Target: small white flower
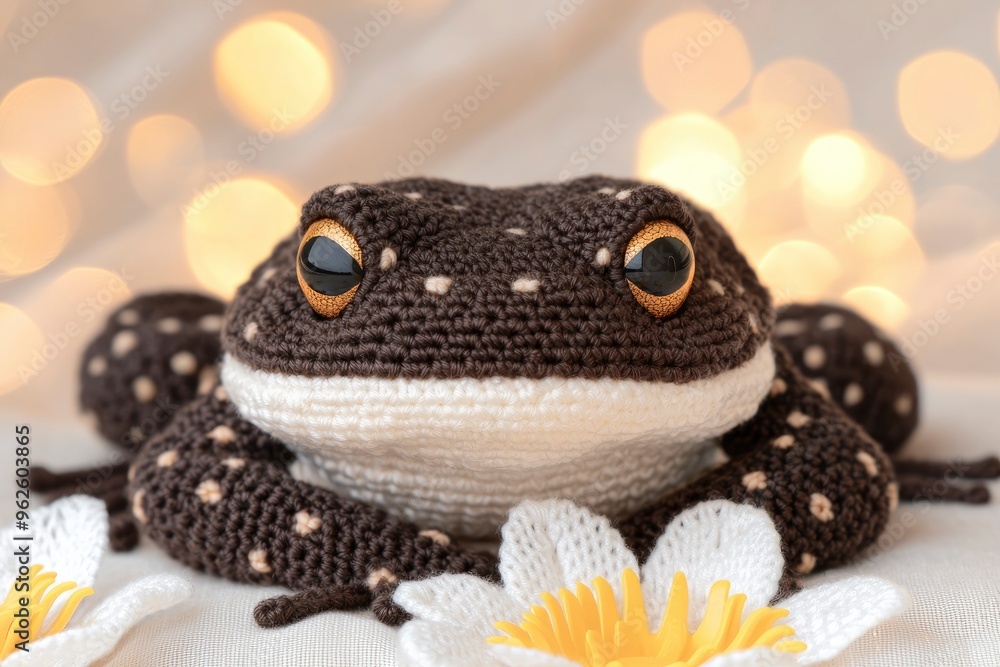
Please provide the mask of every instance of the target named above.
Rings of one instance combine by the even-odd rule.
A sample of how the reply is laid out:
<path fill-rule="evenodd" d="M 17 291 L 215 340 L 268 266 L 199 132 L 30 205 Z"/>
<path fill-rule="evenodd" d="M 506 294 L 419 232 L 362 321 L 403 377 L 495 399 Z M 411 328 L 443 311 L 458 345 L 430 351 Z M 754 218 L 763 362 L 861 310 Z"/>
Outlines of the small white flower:
<path fill-rule="evenodd" d="M 119 591 L 105 591 L 98 588 L 92 596 L 84 598 L 64 630 L 50 633 L 53 623 L 72 595 L 72 590 L 58 596 L 46 615 L 39 637 L 30 641 L 27 652 L 16 650 L 2 662 L 4 667 L 58 665 L 65 667 L 86 666 L 108 654 L 127 631 L 147 615 L 174 605 L 192 594 L 188 581 L 172 575 L 160 574 L 134 581 Z M 30 513 L 29 531 L 15 531 L 13 527 L 0 532 L 0 545 L 30 545 L 31 563 L 57 575 L 52 587 L 65 582 L 75 582 L 79 597 L 83 592 L 78 589 L 93 587 L 103 554 L 108 546 L 108 518 L 103 501 L 87 496 L 69 496 Z M 6 587 L 15 581 L 20 564 L 10 556 L 0 559 L 0 582 Z M 15 541 L 14 536 L 27 534 L 34 536 L 30 542 Z"/>
<path fill-rule="evenodd" d="M 751 629 L 750 616 L 772 619 L 749 636 L 761 638 L 761 646 L 738 650 L 729 638 L 730 652 L 713 656 L 711 651 L 669 659 L 663 664 L 703 664 L 709 667 L 735 667 L 739 665 L 807 665 L 829 660 L 874 626 L 904 611 L 908 596 L 890 582 L 870 577 L 854 577 L 801 591 L 779 604 L 789 612 L 764 642 L 763 635 L 784 613 L 767 607 L 777 591 L 784 566 L 779 535 L 766 511 L 721 500 L 706 502 L 679 514 L 668 526 L 642 570 L 611 522 L 568 501 L 523 502 L 512 510 L 502 532 L 499 567 L 502 587 L 470 575 L 449 574 L 399 585 L 394 600 L 415 617 L 398 632 L 400 664 L 415 667 L 468 667 L 617 665 L 620 658 L 649 656 L 637 647 L 652 642 L 665 617 L 675 636 L 685 637 L 688 654 L 693 642 L 704 644 L 711 628 Z M 579 611 L 578 602 L 589 597 L 605 608 L 610 622 Z M 531 616 L 551 625 L 556 641 L 532 640 L 547 633 L 531 628 Z M 711 620 L 724 606 L 730 615 L 728 624 Z"/>

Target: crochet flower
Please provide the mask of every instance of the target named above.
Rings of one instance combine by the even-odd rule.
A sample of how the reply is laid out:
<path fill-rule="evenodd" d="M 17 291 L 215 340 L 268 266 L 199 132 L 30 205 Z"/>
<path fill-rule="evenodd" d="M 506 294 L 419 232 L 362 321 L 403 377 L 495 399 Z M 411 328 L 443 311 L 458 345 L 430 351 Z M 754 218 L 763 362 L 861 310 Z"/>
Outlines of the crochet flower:
<path fill-rule="evenodd" d="M 0 532 L 0 543 L 14 550 L 25 545 L 30 554 L 30 563 L 22 563 L 8 555 L 0 560 L 0 581 L 11 588 L 0 610 L 0 626 L 7 630 L 3 635 L 3 667 L 57 665 L 71 667 L 88 665 L 110 652 L 125 632 L 147 615 L 173 605 L 189 596 L 192 589 L 187 581 L 172 575 L 153 575 L 131 583 L 121 590 L 110 592 L 93 585 L 101 559 L 108 545 L 108 518 L 103 501 L 87 496 L 71 496 L 30 512 L 27 531 L 10 528 Z M 21 625 L 22 596 L 28 599 L 28 653 L 15 646 L 24 639 L 17 633 Z M 14 539 L 31 535 L 31 541 Z"/>
<path fill-rule="evenodd" d="M 766 511 L 717 499 L 680 513 L 664 532 L 643 568 L 608 520 L 566 501 L 523 502 L 512 510 L 502 532 L 500 559 L 501 587 L 470 575 L 448 574 L 400 585 L 394 599 L 415 617 L 399 631 L 399 662 L 412 667 L 575 667 L 712 666 L 814 664 L 833 658 L 869 629 L 903 611 L 907 595 L 888 581 L 870 577 L 854 577 L 806 589 L 782 601 L 779 609 L 768 606 L 777 591 L 784 565 L 779 535 Z"/>

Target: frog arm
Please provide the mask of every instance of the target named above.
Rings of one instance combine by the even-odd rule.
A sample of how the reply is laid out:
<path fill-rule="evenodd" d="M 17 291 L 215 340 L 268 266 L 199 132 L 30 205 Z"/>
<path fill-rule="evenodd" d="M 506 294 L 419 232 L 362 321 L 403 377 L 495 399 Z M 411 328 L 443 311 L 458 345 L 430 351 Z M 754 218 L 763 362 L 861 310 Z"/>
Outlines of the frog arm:
<path fill-rule="evenodd" d="M 705 499 L 722 498 L 762 507 L 770 513 L 781 536 L 788 565 L 801 573 L 849 560 L 874 542 L 883 530 L 899 496 L 892 467 L 879 445 L 836 405 L 816 390 L 794 365 L 785 349 L 775 346 L 776 372 L 771 391 L 754 416 L 724 436 L 721 443 L 731 460 L 625 520 L 620 528 L 631 546 L 643 557 L 649 554 L 667 523 L 680 511 Z"/>
<path fill-rule="evenodd" d="M 185 407 L 164 431 L 145 444 L 130 471 L 129 500 L 132 512 L 144 533 L 176 559 L 193 568 L 236 581 L 285 586 L 301 593 L 263 601 L 254 614 L 261 625 L 283 625 L 322 610 L 372 605 L 383 621 L 401 621 L 399 608 L 386 604 L 395 582 L 443 572 L 467 572 L 494 578 L 496 561 L 489 555 L 463 552 L 438 531 L 426 531 L 365 504 L 342 498 L 327 490 L 294 479 L 287 468 L 294 458 L 284 445 L 240 417 L 221 386 Z"/>

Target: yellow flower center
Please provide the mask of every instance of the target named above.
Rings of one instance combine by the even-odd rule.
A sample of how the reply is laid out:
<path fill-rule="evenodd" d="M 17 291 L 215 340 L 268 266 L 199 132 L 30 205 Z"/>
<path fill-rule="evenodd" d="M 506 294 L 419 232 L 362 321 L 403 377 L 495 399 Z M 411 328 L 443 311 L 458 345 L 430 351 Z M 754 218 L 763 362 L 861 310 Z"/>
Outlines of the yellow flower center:
<path fill-rule="evenodd" d="M 17 643 L 29 642 L 58 633 L 66 627 L 81 601 L 94 592 L 91 587 L 77 588 L 76 582 L 66 582 L 53 586 L 57 577 L 56 572 L 43 572 L 43 566 L 35 564 L 30 568 L 27 578 L 15 580 L 0 608 L 0 629 L 5 631 L 0 635 L 3 645 L 0 651 L 0 661 L 17 651 Z M 45 623 L 49 612 L 59 597 L 72 590 L 60 611 L 50 623 Z"/>
<path fill-rule="evenodd" d="M 741 623 L 746 594 L 729 595 L 730 582 L 719 580 L 711 587 L 703 620 L 694 632 L 688 630 L 688 588 L 686 578 L 681 571 L 674 576 L 663 620 L 656 633 L 650 631 L 638 574 L 630 568 L 622 573 L 623 603 L 620 611 L 610 583 L 602 577 L 595 578 L 589 587 L 582 582 L 576 584 L 576 594 L 564 588 L 554 594 L 542 593 L 542 605 L 533 605 L 518 625 L 505 621 L 496 622 L 495 627 L 507 635 L 488 637 L 488 643 L 536 649 L 573 660 L 585 667 L 695 667 L 717 655 L 759 647 L 769 647 L 786 652 L 799 652 L 807 648 L 803 642 L 785 639 L 795 634 L 790 625 L 773 625 L 788 614 L 787 610 L 768 607 L 756 609 Z"/>

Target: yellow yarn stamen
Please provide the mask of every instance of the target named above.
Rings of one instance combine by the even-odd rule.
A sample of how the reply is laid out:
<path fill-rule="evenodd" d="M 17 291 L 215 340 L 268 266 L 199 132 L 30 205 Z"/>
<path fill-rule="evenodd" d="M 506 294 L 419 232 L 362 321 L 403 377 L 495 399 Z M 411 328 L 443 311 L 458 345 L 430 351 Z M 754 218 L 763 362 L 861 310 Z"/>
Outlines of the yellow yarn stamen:
<path fill-rule="evenodd" d="M 12 585 L 0 608 L 0 640 L 2 644 L 0 651 L 0 660 L 5 659 L 17 649 L 15 645 L 25 640 L 17 631 L 25 629 L 20 626 L 21 617 L 14 616 L 22 609 L 21 600 L 26 597 L 28 610 L 27 625 L 28 641 L 32 642 L 64 630 L 82 600 L 94 592 L 90 587 L 77 588 L 76 582 L 65 582 L 55 585 L 57 574 L 53 572 L 43 572 L 43 566 L 35 564 L 29 569 L 27 589 L 19 591 L 16 580 Z M 59 613 L 46 625 L 49 614 L 58 599 L 67 593 L 69 593 Z"/>
<path fill-rule="evenodd" d="M 801 652 L 807 647 L 803 642 L 789 639 L 795 631 L 787 625 L 773 625 L 788 614 L 788 610 L 766 607 L 754 610 L 742 621 L 743 611 L 747 599 L 745 594 L 729 595 L 730 583 L 722 579 L 711 586 L 703 620 L 692 633 L 688 627 L 689 598 L 686 577 L 681 571 L 674 576 L 662 622 L 655 633 L 650 631 L 639 576 L 633 569 L 627 569 L 622 574 L 623 602 L 620 610 L 610 583 L 602 577 L 595 578 L 589 587 L 581 582 L 576 584 L 576 594 L 563 587 L 556 594 L 542 593 L 543 606 L 533 605 L 519 624 L 499 620 L 494 627 L 506 634 L 487 638 L 488 643 L 536 649 L 573 660 L 584 667 L 695 667 L 720 654 L 761 647 L 770 647 L 783 652 Z"/>

